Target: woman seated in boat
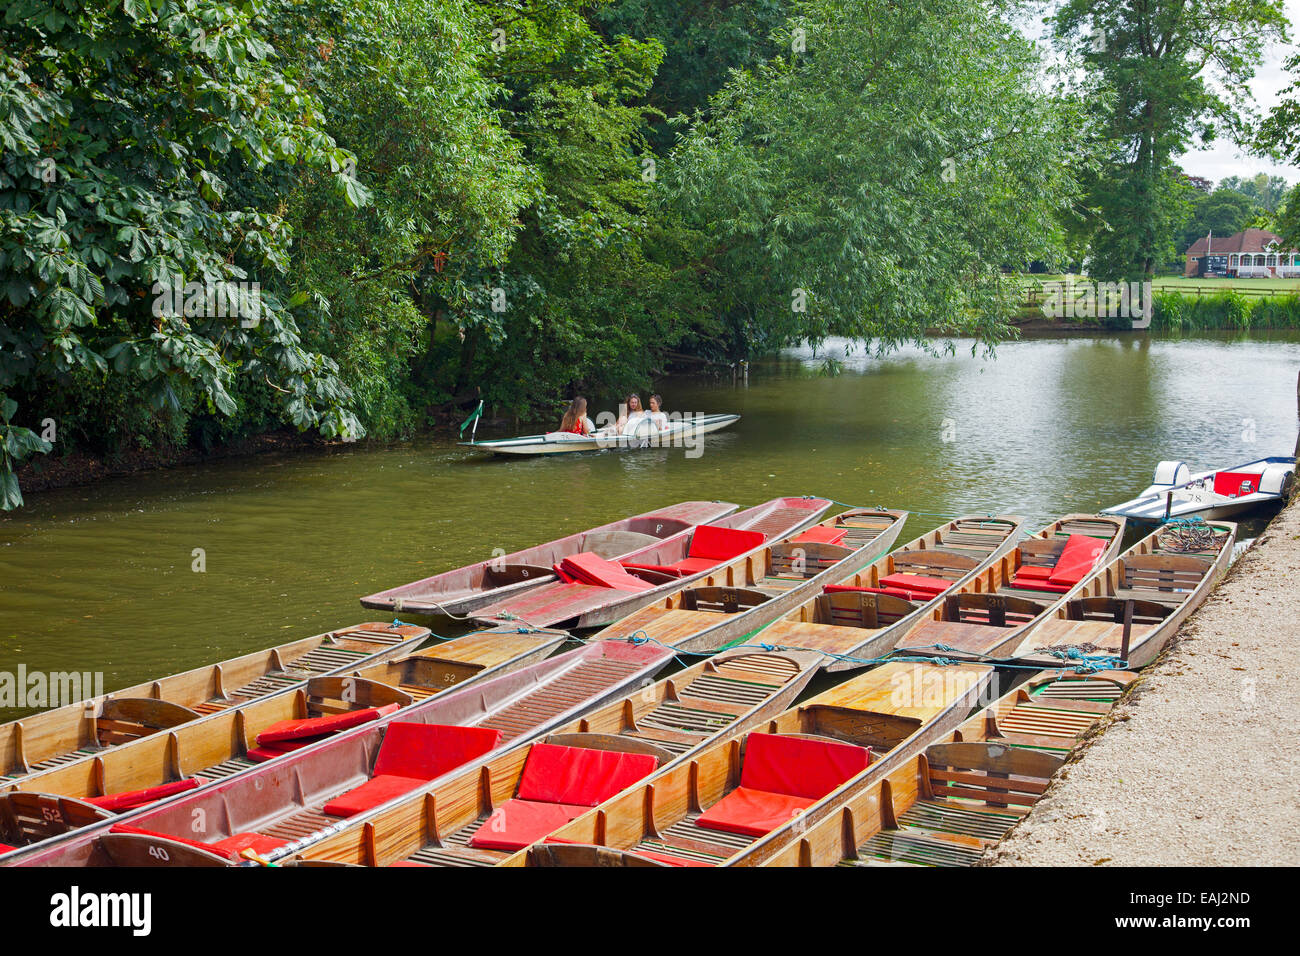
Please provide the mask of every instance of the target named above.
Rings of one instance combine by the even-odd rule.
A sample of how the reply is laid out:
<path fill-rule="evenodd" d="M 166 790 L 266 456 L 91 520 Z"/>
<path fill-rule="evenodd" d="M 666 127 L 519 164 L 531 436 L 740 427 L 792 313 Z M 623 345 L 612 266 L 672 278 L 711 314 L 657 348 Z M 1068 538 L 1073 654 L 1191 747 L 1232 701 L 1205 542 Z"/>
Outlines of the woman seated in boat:
<path fill-rule="evenodd" d="M 644 419 L 645 413 L 638 394 L 633 392 L 627 398 L 623 406 L 620 410 L 621 414 L 617 420 L 616 427 L 620 434 L 626 434 L 633 430 L 640 421 Z"/>
<path fill-rule="evenodd" d="M 652 394 L 649 398 L 648 402 L 649 408 L 647 418 L 657 430 L 662 431 L 668 429 L 668 417 L 662 410 L 662 399 L 660 395 L 656 394 Z"/>
<path fill-rule="evenodd" d="M 587 402 L 584 397 L 579 396 L 574 399 L 564 414 L 560 428 L 561 432 L 572 433 L 580 435 L 591 435 L 595 427 L 586 414 Z"/>

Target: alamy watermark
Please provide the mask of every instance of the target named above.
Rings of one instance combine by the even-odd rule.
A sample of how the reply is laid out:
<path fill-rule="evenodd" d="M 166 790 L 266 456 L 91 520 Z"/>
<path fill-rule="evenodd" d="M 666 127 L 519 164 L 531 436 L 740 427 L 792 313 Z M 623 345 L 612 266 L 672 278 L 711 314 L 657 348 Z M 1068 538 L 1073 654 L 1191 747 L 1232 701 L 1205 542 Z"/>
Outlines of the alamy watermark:
<path fill-rule="evenodd" d="M 19 664 L 16 672 L 0 671 L 0 708 L 55 708 L 86 701 L 88 709 L 94 709 L 94 699 L 104 695 L 104 672 L 28 671 L 24 664 Z"/>
<path fill-rule="evenodd" d="M 155 282 L 152 287 L 155 297 L 152 307 L 154 317 L 221 318 L 238 319 L 241 328 L 253 328 L 259 325 L 263 316 L 263 308 L 261 286 L 259 282 L 236 281 L 194 282 L 174 284 Z"/>
<path fill-rule="evenodd" d="M 1147 329 L 1151 323 L 1154 301 L 1151 281 L 1098 283 L 1094 282 L 1066 283 L 1058 281 L 1048 281 L 1041 284 L 1043 296 L 1042 311 L 1046 317 L 1057 319 L 1075 318 L 1082 319 L 1120 318 L 1130 320 L 1134 329 Z"/>

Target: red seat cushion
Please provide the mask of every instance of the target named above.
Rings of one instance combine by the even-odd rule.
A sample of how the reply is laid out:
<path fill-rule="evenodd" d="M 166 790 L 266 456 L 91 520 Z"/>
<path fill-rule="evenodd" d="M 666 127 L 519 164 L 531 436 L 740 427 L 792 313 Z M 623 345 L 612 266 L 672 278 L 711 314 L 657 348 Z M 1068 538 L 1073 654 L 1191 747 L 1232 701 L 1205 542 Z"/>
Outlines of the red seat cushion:
<path fill-rule="evenodd" d="M 882 594 L 898 597 L 909 601 L 927 603 L 937 596 L 929 591 L 921 591 L 892 587 L 873 587 L 842 585 L 828 585 L 823 587 L 823 592 L 827 594 L 846 592 L 860 592 Z"/>
<path fill-rule="evenodd" d="M 718 559 L 695 557 L 688 557 L 669 566 L 677 571 L 680 576 L 685 576 L 712 570 L 722 562 Z"/>
<path fill-rule="evenodd" d="M 558 574 L 569 583 L 579 583 L 632 592 L 651 590 L 654 585 L 633 576 L 616 562 L 605 559 L 593 553 L 584 552 L 564 558 L 559 564 L 554 566 Z"/>
<path fill-rule="evenodd" d="M 395 713 L 401 705 L 395 703 L 376 708 L 366 708 L 335 714 L 312 718 L 287 720 L 276 722 L 257 735 L 257 743 L 262 745 L 335 733 Z"/>
<path fill-rule="evenodd" d="M 751 789 L 741 786 L 716 803 L 697 819 L 697 824 L 705 828 L 756 836 L 762 836 L 790 821 L 799 812 L 815 802 L 814 798 L 804 797 Z"/>
<path fill-rule="evenodd" d="M 371 809 L 429 782 L 466 763 L 493 750 L 500 742 L 502 732 L 492 729 L 406 722 L 394 722 L 387 727 L 374 768 L 374 776 L 367 782 L 333 799 L 323 807 L 324 813 L 346 817 Z"/>
<path fill-rule="evenodd" d="M 1051 584 L 1072 587 L 1080 582 L 1092 569 L 1097 559 L 1105 549 L 1107 542 L 1085 535 L 1070 535 L 1062 552 L 1048 580 Z"/>
<path fill-rule="evenodd" d="M 1235 497 L 1242 494 L 1241 487 L 1244 482 L 1249 486 L 1246 494 L 1258 492 L 1260 478 L 1260 474 L 1237 472 L 1218 472 L 1215 476 L 1213 489 L 1214 493 L 1223 496 Z"/>
<path fill-rule="evenodd" d="M 417 788 L 427 781 L 412 777 L 396 775 L 376 775 L 365 783 L 335 798 L 324 805 L 323 812 L 333 816 L 348 817 L 369 810 L 401 795 Z"/>
<path fill-rule="evenodd" d="M 1052 575 L 1054 568 L 1050 567 L 1030 565 L 1021 565 L 1015 573 L 1015 577 L 1046 579 Z"/>
<path fill-rule="evenodd" d="M 264 762 L 305 747 L 327 738 L 329 734 L 321 734 L 297 740 L 279 741 L 250 749 L 246 754 L 247 758 L 255 762 Z"/>
<path fill-rule="evenodd" d="M 812 800 L 820 799 L 866 768 L 870 764 L 871 752 L 868 748 L 832 741 L 812 740 L 800 737 L 752 732 L 746 738 L 740 784 L 745 788 L 808 798 Z"/>
<path fill-rule="evenodd" d="M 928 592 L 934 595 L 944 592 L 952 586 L 953 582 L 943 579 L 907 573 L 895 573 L 880 578 L 880 585 L 918 592 Z"/>
<path fill-rule="evenodd" d="M 150 803 L 200 786 L 201 782 L 198 778 L 190 778 L 149 788 L 95 797 L 85 798 L 85 802 L 113 812 L 119 812 L 140 807 Z"/>
<path fill-rule="evenodd" d="M 569 747 L 541 743 L 531 746 L 520 780 L 517 795 L 520 800 L 593 807 L 627 788 L 656 769 L 658 760 L 652 755 Z"/>
<path fill-rule="evenodd" d="M 471 848 L 513 851 L 522 849 L 542 839 L 552 832 L 588 810 L 587 806 L 512 799 L 499 806 L 476 831 L 468 843 Z"/>
<path fill-rule="evenodd" d="M 13 846 L 6 844 L 0 843 L 0 853 L 4 853 L 9 852 L 17 848 Z"/>
<path fill-rule="evenodd" d="M 847 529 L 821 525 L 817 525 L 803 532 L 796 537 L 792 539 L 792 543 L 824 543 L 839 546 L 847 534 Z"/>
<path fill-rule="evenodd" d="M 712 559 L 714 564 L 740 555 L 764 544 L 767 539 L 765 534 L 758 531 L 727 528 L 704 524 L 696 527 L 691 537 L 688 553 L 689 558 Z"/>
<path fill-rule="evenodd" d="M 286 841 L 256 833 L 238 833 L 210 844 L 179 836 L 124 824 L 114 824 L 109 832 L 142 835 L 169 840 L 232 859 L 238 859 L 241 851 L 245 849 L 251 849 L 260 854 L 284 845 Z"/>
<path fill-rule="evenodd" d="M 235 834 L 212 844 L 209 848 L 228 855 L 235 859 L 239 859 L 243 850 L 250 849 L 260 855 L 285 845 L 287 841 L 277 838 L 253 832 Z"/>
<path fill-rule="evenodd" d="M 394 721 L 386 729 L 374 769 L 374 775 L 393 775 L 432 780 L 496 748 L 501 740 L 501 732 L 495 729 Z"/>
<path fill-rule="evenodd" d="M 1064 593 L 1072 589 L 1070 585 L 1059 585 L 1044 579 L 1034 578 L 1025 579 L 1017 575 L 1008 584 L 1012 587 L 1040 591 L 1048 591 L 1058 593 Z"/>
<path fill-rule="evenodd" d="M 686 573 L 684 570 L 673 565 L 651 565 L 626 562 L 621 562 L 622 566 L 626 569 L 640 570 L 644 570 L 666 574 L 678 577 L 682 576 Z"/>

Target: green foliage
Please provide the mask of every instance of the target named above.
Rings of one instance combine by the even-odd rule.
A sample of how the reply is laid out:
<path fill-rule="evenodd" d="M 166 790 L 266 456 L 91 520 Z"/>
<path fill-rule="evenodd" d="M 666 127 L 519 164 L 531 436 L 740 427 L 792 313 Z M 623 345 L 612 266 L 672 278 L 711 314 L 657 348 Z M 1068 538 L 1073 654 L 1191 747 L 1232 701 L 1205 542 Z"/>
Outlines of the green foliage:
<path fill-rule="evenodd" d="M 667 163 L 665 199 L 678 226 L 694 243 L 696 295 L 725 320 L 714 334 L 736 352 L 837 335 L 874 338 L 880 349 L 923 337 L 930 326 L 992 343 L 1002 336 L 1019 298 L 1019 285 L 1001 271 L 1004 264 L 1058 260 L 1065 240 L 1059 222 L 1076 192 L 1072 160 L 1086 145 L 1087 130 L 1076 103 L 1041 92 L 1038 53 L 1003 19 L 1004 9 L 941 1 L 905 7 L 876 0 L 813 0 L 788 27 L 781 46 L 788 48 L 790 30 L 806 30 L 807 50 L 736 75 L 714 100 L 711 119 L 696 126 Z"/>
<path fill-rule="evenodd" d="M 0 179 L 0 389 L 26 395 L 49 383 L 67 389 L 78 371 L 123 377 L 137 384 L 140 397 L 159 419 L 188 413 L 181 400 L 190 388 L 199 407 L 227 417 L 237 411 L 231 388 L 239 373 L 275 380 L 284 421 L 337 436 L 360 433 L 332 358 L 305 349 L 284 286 L 290 236 L 282 217 L 231 184 L 266 181 L 297 165 L 326 166 L 353 203 L 365 196 L 344 168 L 352 159 L 323 132 L 319 103 L 272 63 L 260 1 L 229 4 L 218 0 L 134 0 L 118 6 L 70 0 L 13 0 L 0 27 Z M 200 293 L 249 280 L 266 286 L 256 317 L 242 323 L 205 308 L 171 315 L 162 290 L 193 283 Z M 35 448 L 29 441 L 6 453 L 0 480 L 10 487 L 12 464 Z"/>
<path fill-rule="evenodd" d="M 1265 42 L 1285 38 L 1288 21 L 1281 0 L 1157 0 L 1139 5 L 1125 0 L 1067 0 L 1054 17 L 1057 36 L 1098 85 L 1112 95 L 1100 108 L 1110 149 L 1102 169 L 1090 182 L 1090 205 L 1098 208 L 1101 224 L 1092 246 L 1090 273 L 1104 280 L 1149 277 L 1156 265 L 1174 257 L 1174 246 L 1190 214 L 1188 189 L 1172 159 L 1198 140 L 1208 142 L 1221 132 L 1243 142 L 1254 134 L 1246 84 L 1260 60 Z"/>
<path fill-rule="evenodd" d="M 1166 331 L 1285 329 L 1300 328 L 1300 295 L 1294 294 L 1264 297 L 1244 296 L 1232 289 L 1213 295 L 1191 295 L 1175 292 L 1158 292 L 1154 294 L 1152 329 Z"/>

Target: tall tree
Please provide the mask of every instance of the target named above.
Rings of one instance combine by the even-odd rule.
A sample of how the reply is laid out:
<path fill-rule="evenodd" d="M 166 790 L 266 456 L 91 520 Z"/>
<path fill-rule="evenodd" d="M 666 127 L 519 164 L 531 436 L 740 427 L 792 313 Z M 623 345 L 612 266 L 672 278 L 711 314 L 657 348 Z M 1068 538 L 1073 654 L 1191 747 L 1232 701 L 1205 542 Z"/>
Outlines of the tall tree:
<path fill-rule="evenodd" d="M 1106 131 L 1112 145 L 1107 163 L 1091 184 L 1094 202 L 1106 224 L 1093 241 L 1090 271 L 1105 279 L 1151 277 L 1156 264 L 1172 258 L 1179 228 L 1186 218 L 1188 197 L 1173 158 L 1185 151 L 1195 137 L 1205 142 L 1222 132 L 1244 142 L 1253 128 L 1246 87 L 1268 41 L 1285 39 L 1287 23 L 1283 0 L 1067 0 L 1054 18 L 1057 36 L 1115 95 L 1106 112 Z"/>
<path fill-rule="evenodd" d="M 992 342 L 1002 336 L 1022 291 L 1002 270 L 1036 260 L 1058 262 L 1063 246 L 1062 215 L 1078 192 L 1072 164 L 1088 134 L 1077 104 L 1043 91 L 1039 52 L 1008 22 L 1010 8 L 997 3 L 930 0 L 905 5 L 887 0 L 810 0 L 780 35 L 786 56 L 736 76 L 715 98 L 710 119 L 692 131 L 674 153 L 665 177 L 666 202 L 697 244 L 678 279 L 695 284 L 700 310 L 723 317 L 713 336 L 733 354 L 837 335 L 875 339 L 881 349 L 924 337 L 931 327 Z"/>

